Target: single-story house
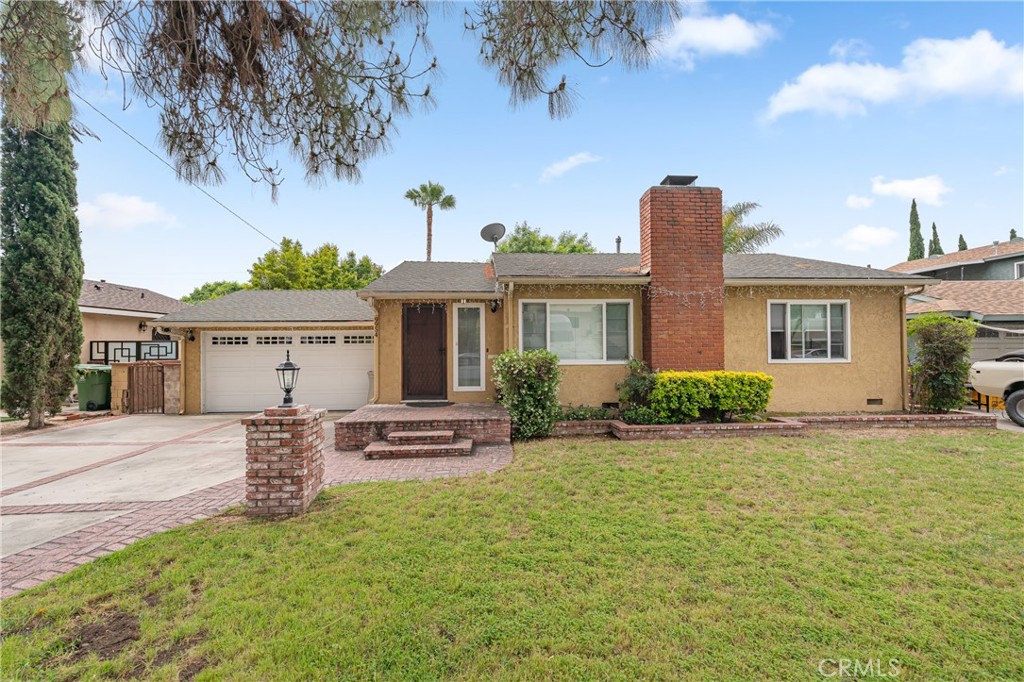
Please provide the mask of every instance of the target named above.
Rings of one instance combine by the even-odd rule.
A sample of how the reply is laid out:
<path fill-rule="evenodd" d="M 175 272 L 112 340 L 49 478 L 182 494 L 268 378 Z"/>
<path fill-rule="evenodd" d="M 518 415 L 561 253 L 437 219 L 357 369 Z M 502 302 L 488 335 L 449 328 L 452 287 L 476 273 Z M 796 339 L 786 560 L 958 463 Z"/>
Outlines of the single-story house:
<path fill-rule="evenodd" d="M 971 361 L 988 360 L 1008 352 L 1024 350 L 1024 280 L 979 280 L 975 281 L 945 281 L 925 287 L 923 291 L 909 296 L 907 307 L 908 319 L 928 312 L 942 312 L 979 323 L 971 354 Z"/>
<path fill-rule="evenodd" d="M 180 342 L 183 366 L 181 386 L 183 409 L 186 414 L 213 412 L 254 412 L 281 402 L 275 369 L 289 354 L 301 367 L 295 400 L 330 409 L 356 409 L 370 400 L 370 372 L 373 368 L 374 344 L 373 310 L 351 291 L 327 290 L 243 290 L 167 315 L 157 322 L 161 329 Z"/>
<path fill-rule="evenodd" d="M 904 287 L 934 281 L 880 270 L 772 254 L 722 255 L 721 190 L 676 184 L 673 177 L 645 192 L 640 205 L 641 252 L 637 254 L 494 254 L 488 263 L 404 262 L 358 293 L 375 307 L 378 344 L 375 378 L 376 402 L 433 399 L 465 402 L 493 400 L 491 360 L 505 348 L 547 348 L 559 355 L 562 366 L 561 402 L 596 405 L 618 401 L 616 385 L 625 375 L 628 358 L 640 356 L 656 369 L 725 369 L 765 371 L 777 379 L 771 409 L 785 411 L 845 411 L 902 409 L 905 405 Z"/>
<path fill-rule="evenodd" d="M 642 357 L 652 368 L 690 370 L 721 369 L 763 371 L 776 377 L 771 410 L 793 412 L 893 410 L 907 407 L 906 288 L 935 283 L 934 279 L 842 264 L 773 254 L 722 255 L 721 189 L 692 186 L 693 177 L 669 176 L 661 185 L 650 188 L 640 200 L 641 253 L 587 254 L 493 254 L 487 262 L 404 262 L 357 293 L 345 291 L 243 291 L 163 317 L 158 324 L 184 339 L 185 412 L 256 410 L 280 400 L 273 369 L 288 350 L 302 368 L 295 398 L 322 407 L 349 409 L 363 404 L 420 401 L 483 402 L 495 399 L 491 361 L 505 349 L 548 348 L 560 357 L 562 403 L 596 405 L 618 402 L 616 383 L 624 378 L 629 357 Z"/>

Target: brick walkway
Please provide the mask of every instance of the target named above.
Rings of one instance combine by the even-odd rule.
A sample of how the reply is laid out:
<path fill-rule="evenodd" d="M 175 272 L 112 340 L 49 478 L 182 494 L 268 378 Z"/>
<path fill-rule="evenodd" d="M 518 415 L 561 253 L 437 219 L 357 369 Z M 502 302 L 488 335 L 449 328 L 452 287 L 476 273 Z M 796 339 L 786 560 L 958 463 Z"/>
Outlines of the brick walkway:
<path fill-rule="evenodd" d="M 3 515 L 74 512 L 124 512 L 117 516 L 0 559 L 0 597 L 6 598 L 67 572 L 82 564 L 125 547 L 135 541 L 161 531 L 209 517 L 244 501 L 245 477 L 240 477 L 221 484 L 167 501 L 151 502 L 110 502 L 91 504 L 15 505 L 3 507 Z M 399 460 L 365 460 L 360 451 L 337 452 L 329 447 L 325 449 L 326 485 L 379 481 L 422 480 L 496 472 L 512 461 L 511 445 L 479 445 L 471 457 L 446 457 Z"/>

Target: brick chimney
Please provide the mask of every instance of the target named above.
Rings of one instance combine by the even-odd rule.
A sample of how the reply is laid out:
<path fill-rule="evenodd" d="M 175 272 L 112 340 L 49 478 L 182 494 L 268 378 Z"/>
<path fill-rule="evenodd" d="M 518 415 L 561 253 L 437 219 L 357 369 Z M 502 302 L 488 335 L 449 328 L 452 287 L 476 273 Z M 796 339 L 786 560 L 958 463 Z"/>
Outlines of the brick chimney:
<path fill-rule="evenodd" d="M 643 300 L 643 356 L 651 369 L 672 370 L 711 370 L 724 368 L 724 346 L 722 196 L 721 189 L 692 186 L 697 176 L 670 176 L 659 185 L 649 188 L 640 199 L 640 234 L 641 268 L 651 276 L 650 290 Z"/>

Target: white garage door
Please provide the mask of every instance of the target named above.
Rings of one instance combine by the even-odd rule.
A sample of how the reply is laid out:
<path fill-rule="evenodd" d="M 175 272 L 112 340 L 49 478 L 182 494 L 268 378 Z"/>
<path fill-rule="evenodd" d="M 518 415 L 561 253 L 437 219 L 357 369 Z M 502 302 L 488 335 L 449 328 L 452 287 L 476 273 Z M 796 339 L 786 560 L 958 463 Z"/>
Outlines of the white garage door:
<path fill-rule="evenodd" d="M 204 412 L 255 412 L 280 403 L 284 396 L 278 385 L 275 367 L 285 359 L 286 351 L 290 351 L 292 360 L 301 367 L 293 397 L 296 404 L 308 404 L 315 408 L 340 409 L 355 409 L 367 403 L 369 387 L 368 373 L 373 367 L 373 337 L 371 332 L 309 331 L 266 330 L 257 332 L 207 332 L 203 334 L 203 372 Z"/>

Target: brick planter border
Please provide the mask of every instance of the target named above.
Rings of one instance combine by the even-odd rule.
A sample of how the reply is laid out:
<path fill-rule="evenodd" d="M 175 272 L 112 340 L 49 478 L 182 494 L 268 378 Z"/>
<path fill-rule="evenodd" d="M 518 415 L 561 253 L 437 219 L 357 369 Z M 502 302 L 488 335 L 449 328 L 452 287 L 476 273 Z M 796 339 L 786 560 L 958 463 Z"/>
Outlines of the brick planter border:
<path fill-rule="evenodd" d="M 709 424 L 711 423 L 658 425 L 630 425 L 615 419 L 611 423 L 612 434 L 621 440 L 674 439 L 683 439 L 757 436 L 761 435 L 794 436 L 802 435 L 806 428 L 804 424 L 790 420 L 771 418 L 767 421 L 752 423 L 745 422 Z"/>
<path fill-rule="evenodd" d="M 550 436 L 557 438 L 585 436 L 606 436 L 612 433 L 612 424 L 614 420 L 567 420 L 556 422 Z"/>
<path fill-rule="evenodd" d="M 805 424 L 808 428 L 819 429 L 919 428 L 996 428 L 997 419 L 995 415 L 955 411 L 947 414 L 890 414 L 868 415 L 819 415 L 797 416 L 788 419 Z"/>

